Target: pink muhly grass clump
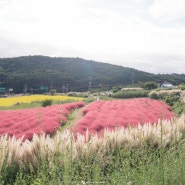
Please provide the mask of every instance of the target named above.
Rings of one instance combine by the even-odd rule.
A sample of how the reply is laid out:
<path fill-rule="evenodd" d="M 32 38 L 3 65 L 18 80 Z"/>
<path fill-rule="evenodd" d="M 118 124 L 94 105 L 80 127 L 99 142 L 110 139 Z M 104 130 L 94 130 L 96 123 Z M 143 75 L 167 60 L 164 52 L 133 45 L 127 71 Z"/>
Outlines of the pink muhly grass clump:
<path fill-rule="evenodd" d="M 61 126 L 60 124 L 65 122 L 67 121 L 67 117 L 71 110 L 74 109 L 84 106 L 84 102 L 73 102 L 75 103 L 70 103 L 51 106 L 46 107 L 29 109 L 21 110 L 14 110 L 0 111 L 0 135 L 8 134 L 9 136 L 13 136 L 13 135 L 18 138 L 24 136 L 24 140 L 28 139 L 32 139 L 33 134 L 40 134 L 43 132 L 49 134 L 54 134 L 57 128 Z"/>
<path fill-rule="evenodd" d="M 55 135 L 52 138 L 44 133 L 39 135 L 32 134 L 38 131 L 36 130 L 28 130 L 26 135 L 29 137 L 33 137 L 32 141 L 27 140 L 23 143 L 23 138 L 8 137 L 8 135 L 2 136 L 0 138 L 0 170 L 5 161 L 7 158 L 7 164 L 10 165 L 15 161 L 17 162 L 25 168 L 29 166 L 28 164 L 32 165 L 35 168 L 37 168 L 40 160 L 46 160 L 51 161 L 50 165 L 52 166 L 52 160 L 56 155 L 61 154 L 62 157 L 60 158 L 59 165 L 68 160 L 75 160 L 79 158 L 87 159 L 92 157 L 92 155 L 96 156 L 96 160 L 105 162 L 104 156 L 111 154 L 112 152 L 121 148 L 127 151 L 134 148 L 136 149 L 141 147 L 145 147 L 145 144 L 150 147 L 155 148 L 165 147 L 170 144 L 173 146 L 176 142 L 180 140 L 185 129 L 185 115 L 180 116 L 182 117 L 172 120 L 167 120 L 160 121 L 154 124 L 146 123 L 143 125 L 138 124 L 137 127 L 127 126 L 127 128 L 122 127 L 122 128 L 117 127 L 113 130 L 105 129 L 103 134 L 101 138 L 96 134 L 92 135 L 88 130 L 84 131 L 85 134 L 82 135 L 78 133 L 76 138 L 70 130 L 66 129 L 62 131 L 57 131 Z"/>
<path fill-rule="evenodd" d="M 106 129 L 113 130 L 118 127 L 120 128 L 122 127 L 126 128 L 131 125 L 132 126 L 136 126 L 139 124 L 143 125 L 147 123 L 153 124 L 158 123 L 159 119 L 164 120 L 169 120 L 175 117 L 175 114 L 171 110 L 170 106 L 161 101 L 149 99 L 150 98 L 139 98 L 135 99 L 117 100 L 91 102 L 88 106 L 83 109 L 84 116 L 77 124 L 73 129 L 74 133 L 78 132 L 84 135 L 87 129 L 91 133 L 102 133 Z"/>

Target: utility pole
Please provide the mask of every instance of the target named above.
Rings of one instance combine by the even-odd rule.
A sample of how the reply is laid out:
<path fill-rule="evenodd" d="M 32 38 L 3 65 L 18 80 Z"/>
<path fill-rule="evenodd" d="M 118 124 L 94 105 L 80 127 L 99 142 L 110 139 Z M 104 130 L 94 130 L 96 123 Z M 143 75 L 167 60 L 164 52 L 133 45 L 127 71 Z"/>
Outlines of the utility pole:
<path fill-rule="evenodd" d="M 24 87 L 23 91 L 26 95 L 27 91 L 27 86 L 25 84 Z"/>
<path fill-rule="evenodd" d="M 67 84 L 67 94 L 68 92 L 68 85 L 70 84 Z"/>
<path fill-rule="evenodd" d="M 63 93 L 68 93 L 69 89 L 69 84 L 63 84 L 62 89 Z"/>
<path fill-rule="evenodd" d="M 51 80 L 51 85 L 50 89 L 54 88 L 53 87 L 53 80 Z"/>
<path fill-rule="evenodd" d="M 108 90 L 108 82 L 107 84 L 107 92 Z"/>
<path fill-rule="evenodd" d="M 132 77 L 132 84 L 134 84 L 134 80 L 135 74 L 133 70 Z"/>
<path fill-rule="evenodd" d="M 91 78 L 90 76 L 89 87 L 89 92 L 91 89 Z"/>

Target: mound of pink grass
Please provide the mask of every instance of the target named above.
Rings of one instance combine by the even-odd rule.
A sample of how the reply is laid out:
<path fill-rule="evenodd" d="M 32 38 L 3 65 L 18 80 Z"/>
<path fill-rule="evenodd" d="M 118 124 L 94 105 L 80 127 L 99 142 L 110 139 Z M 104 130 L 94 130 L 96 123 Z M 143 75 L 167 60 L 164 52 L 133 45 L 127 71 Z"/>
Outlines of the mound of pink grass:
<path fill-rule="evenodd" d="M 170 106 L 161 101 L 149 99 L 150 98 L 135 98 L 137 99 L 115 100 L 103 101 L 99 101 L 93 102 L 85 107 L 84 106 L 83 112 L 84 116 L 77 124 L 72 130 L 76 133 L 85 134 L 87 130 L 92 134 L 99 133 L 103 133 L 104 129 L 113 130 L 117 127 L 122 128 L 120 127 L 136 126 L 139 124 L 152 123 L 150 124 L 158 123 L 159 120 L 169 120 L 175 117 L 175 114 L 171 110 Z"/>
<path fill-rule="evenodd" d="M 19 110 L 12 110 L 0 111 L 0 135 L 9 134 L 7 135 L 11 136 L 15 135 L 16 138 L 20 138 L 20 137 L 24 136 L 24 140 L 28 139 L 32 139 L 33 134 L 38 134 L 38 135 L 44 132 L 44 133 L 49 134 L 54 134 L 57 128 L 59 127 L 66 122 L 68 114 L 74 109 L 84 106 L 84 102 L 75 102 L 73 103 L 69 103 L 51 106 L 38 108 Z"/>

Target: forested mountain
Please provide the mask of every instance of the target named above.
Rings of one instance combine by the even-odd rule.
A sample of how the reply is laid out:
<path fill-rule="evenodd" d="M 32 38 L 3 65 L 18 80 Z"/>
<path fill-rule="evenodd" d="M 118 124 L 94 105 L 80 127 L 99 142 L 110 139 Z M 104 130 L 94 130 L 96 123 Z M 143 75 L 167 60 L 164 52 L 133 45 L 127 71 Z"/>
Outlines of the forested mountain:
<path fill-rule="evenodd" d="M 143 82 L 151 81 L 160 83 L 166 81 L 173 83 L 175 85 L 180 83 L 185 82 L 185 74 L 170 74 L 166 75 L 162 74 L 157 75 L 133 69 L 110 64 L 97 62 L 89 60 L 85 60 L 80 58 L 55 58 L 43 56 L 23 56 L 25 57 L 7 58 L 0 58 L 0 88 L 4 88 L 8 89 L 11 88 L 17 93 L 24 92 L 32 92 L 47 91 L 50 89 L 55 89 L 59 92 L 74 91 L 84 91 L 98 87 L 109 89 L 113 86 L 120 85 L 125 85 Z"/>

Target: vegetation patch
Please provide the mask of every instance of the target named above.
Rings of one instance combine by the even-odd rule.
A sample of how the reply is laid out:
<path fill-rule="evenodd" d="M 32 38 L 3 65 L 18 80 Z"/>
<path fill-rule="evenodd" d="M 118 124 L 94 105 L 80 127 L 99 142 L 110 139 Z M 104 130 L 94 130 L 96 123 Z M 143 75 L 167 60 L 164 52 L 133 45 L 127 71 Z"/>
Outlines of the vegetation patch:
<path fill-rule="evenodd" d="M 58 95 L 54 96 L 46 95 L 31 95 L 29 96 L 17 96 L 5 98 L 0 98 L 0 107 L 8 107 L 18 104 L 26 103 L 39 102 L 47 100 L 57 101 L 61 101 L 64 102 L 72 100 L 73 101 L 82 101 L 83 99 L 84 98 L 76 97 L 62 96 Z"/>
<path fill-rule="evenodd" d="M 145 123 L 149 123 L 153 124 L 158 122 L 158 120 L 169 120 L 174 118 L 175 114 L 171 110 L 170 106 L 161 101 L 149 99 L 150 98 L 137 98 L 135 99 L 117 100 L 99 101 L 93 102 L 86 106 L 83 110 L 84 117 L 80 120 L 74 128 L 74 131 L 83 134 L 88 130 L 91 133 L 102 133 L 106 129 L 114 130 L 116 128 L 127 127 L 132 126 L 136 126 L 140 124 L 144 125 Z"/>
<path fill-rule="evenodd" d="M 25 184 L 29 185 L 34 184 L 63 184 L 92 184 L 96 183 L 101 184 L 135 184 L 139 185 L 148 184 L 185 184 L 184 174 L 185 160 L 185 144 L 182 133 L 185 131 L 185 116 L 180 117 L 172 122 L 166 121 L 161 121 L 157 124 L 153 125 L 149 124 L 141 125 L 137 127 L 130 127 L 126 129 L 117 129 L 113 131 L 106 131 L 102 138 L 96 135 L 90 136 L 88 130 L 85 135 L 76 136 L 68 130 L 58 131 L 52 138 L 48 135 L 34 135 L 32 141 L 22 142 L 22 139 L 9 138 L 5 136 L 0 137 L 0 167 L 1 171 L 0 176 L 1 184 Z"/>
<path fill-rule="evenodd" d="M 67 121 L 67 117 L 73 109 L 76 109 L 85 105 L 84 104 L 83 102 L 75 102 L 73 103 L 68 103 L 59 105 L 55 105 L 46 107 L 18 110 L 12 110 L 0 111 L 0 135 L 8 134 L 10 136 L 16 136 L 16 138 L 19 138 L 24 137 L 24 140 L 32 138 L 34 134 L 40 134 L 42 133 L 51 134 L 55 133 L 57 127 L 58 128 L 59 127 Z"/>
<path fill-rule="evenodd" d="M 137 99 L 97 101 L 93 102 L 83 108 L 84 117 L 73 127 L 72 132 L 68 129 L 57 130 L 53 127 L 56 126 L 53 118 L 55 117 L 59 126 L 68 126 L 74 117 L 70 113 L 72 109 L 84 106 L 84 102 L 71 103 L 26 110 L 6 111 L 0 111 L 0 117 L 1 123 L 9 123 L 8 117 L 16 123 L 19 122 L 19 118 L 23 120 L 19 125 L 15 125 L 4 130 L 5 135 L 0 137 L 0 180 L 1 184 L 23 184 L 27 185 L 38 184 L 123 184 L 135 184 L 139 185 L 148 184 L 185 184 L 184 174 L 185 164 L 185 144 L 184 140 L 185 124 L 185 118 L 183 114 L 179 119 L 172 113 L 170 107 L 164 102 L 147 98 L 135 98 Z M 7 132 L 16 128 L 20 131 L 25 126 L 32 129 L 30 133 L 32 140 L 26 140 L 20 137 L 17 132 L 13 135 L 17 137 L 7 137 L 13 133 Z M 31 124 L 34 123 L 32 115 L 36 115 L 38 125 L 42 128 L 45 133 L 37 132 L 37 127 Z M 51 132 L 45 131 L 50 126 L 56 131 L 54 136 L 50 137 Z M 46 116 L 52 116 L 51 120 Z M 29 123 L 25 119 L 30 118 Z M 69 121 L 64 122 L 64 118 Z M 103 134 L 99 138 L 101 131 Z M 49 122 L 45 124 L 44 120 Z"/>
<path fill-rule="evenodd" d="M 47 99 L 43 101 L 42 104 L 43 107 L 50 106 L 52 105 L 52 101 L 54 100 L 51 99 Z"/>
<path fill-rule="evenodd" d="M 153 99 L 161 100 L 165 101 L 168 105 L 170 105 L 172 109 L 176 114 L 180 115 L 185 112 L 184 93 L 185 95 L 184 91 L 177 89 L 173 89 L 175 90 L 166 90 L 152 91 L 149 93 L 149 97 Z"/>
<path fill-rule="evenodd" d="M 133 98 L 146 97 L 148 96 L 149 91 L 145 90 L 136 90 L 138 89 L 134 90 L 128 89 L 129 90 L 125 90 L 119 91 L 117 92 L 112 95 L 113 98 L 125 98 L 125 99 L 129 98 Z"/>

